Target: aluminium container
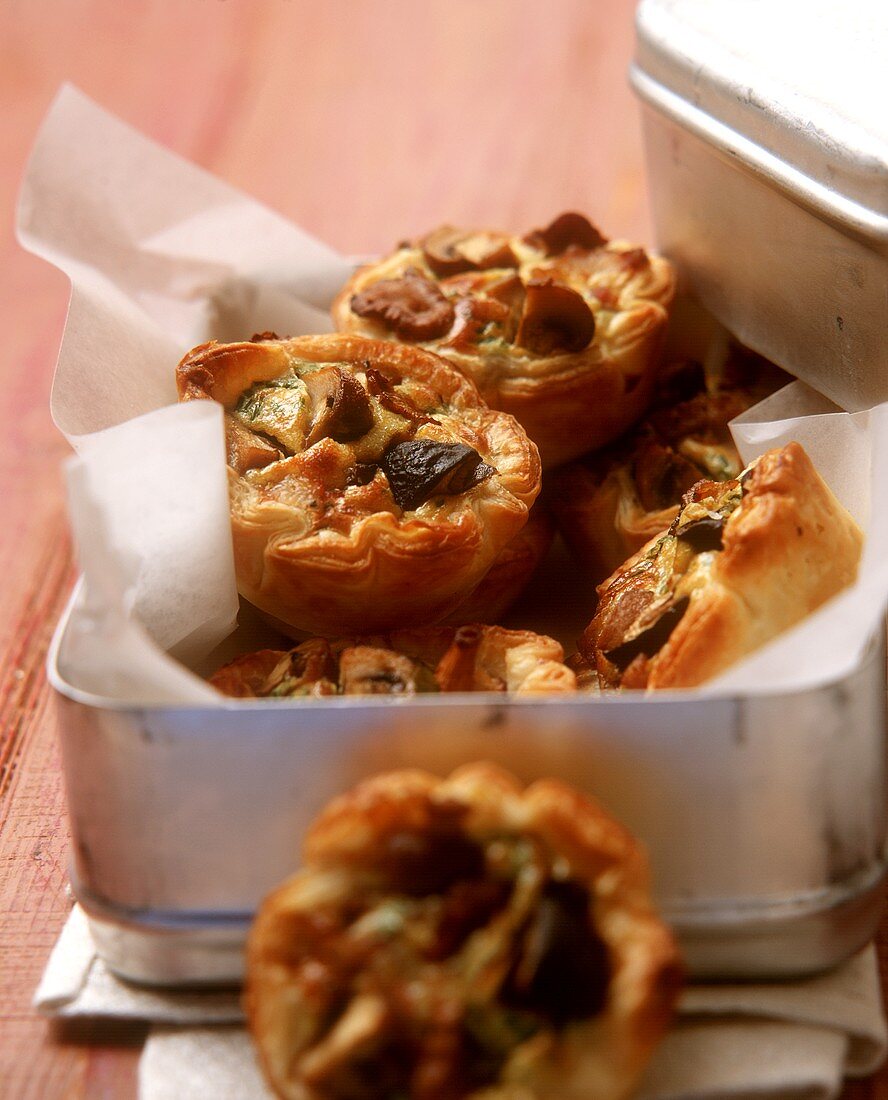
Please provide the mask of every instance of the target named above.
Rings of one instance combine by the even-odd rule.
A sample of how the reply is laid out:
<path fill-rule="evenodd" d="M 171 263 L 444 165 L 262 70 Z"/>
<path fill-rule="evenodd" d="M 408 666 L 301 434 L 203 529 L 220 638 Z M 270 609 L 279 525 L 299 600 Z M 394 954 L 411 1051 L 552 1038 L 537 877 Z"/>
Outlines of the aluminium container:
<path fill-rule="evenodd" d="M 849 410 L 865 409 L 888 399 L 888 23 L 888 6 L 881 0 L 858 0 L 842 6 L 820 0 L 641 0 L 637 16 L 637 48 L 630 79 L 641 100 L 651 202 L 658 246 L 678 267 L 687 289 L 742 341 Z"/>
<path fill-rule="evenodd" d="M 64 677 L 65 634 L 78 611 L 75 599 L 56 631 L 48 668 L 57 696 L 71 832 L 73 890 L 89 917 L 100 954 L 115 972 L 138 981 L 168 985 L 235 982 L 240 978 L 246 928 L 261 897 L 296 868 L 304 828 L 327 801 L 362 777 L 398 766 L 421 766 L 441 774 L 468 760 L 492 759 L 528 780 L 544 775 L 560 777 L 595 796 L 643 840 L 650 854 L 656 901 L 677 933 L 694 976 L 747 978 L 807 974 L 833 965 L 869 941 L 878 923 L 886 865 L 885 647 L 874 641 L 859 667 L 847 678 L 799 692 L 703 698 L 686 692 L 612 697 L 509 698 L 491 694 L 308 700 L 225 700 L 214 706 L 126 706 L 86 693 Z"/>

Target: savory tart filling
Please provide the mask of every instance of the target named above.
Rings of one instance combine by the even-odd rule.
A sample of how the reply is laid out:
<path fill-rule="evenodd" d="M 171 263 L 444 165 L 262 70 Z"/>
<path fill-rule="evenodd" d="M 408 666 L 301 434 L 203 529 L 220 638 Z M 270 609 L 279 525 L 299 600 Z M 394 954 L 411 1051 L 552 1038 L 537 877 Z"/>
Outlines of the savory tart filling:
<path fill-rule="evenodd" d="M 735 345 L 717 377 L 707 377 L 701 364 L 688 360 L 673 362 L 660 373 L 652 408 L 640 425 L 608 448 L 563 467 L 555 473 L 549 498 L 561 531 L 580 563 L 597 581 L 605 578 L 632 554 L 673 522 L 682 497 L 698 480 L 726 481 L 738 477 L 743 467 L 728 426 L 730 421 L 784 383 L 787 376 L 765 360 Z"/>
<path fill-rule="evenodd" d="M 700 480 L 684 495 L 681 507 L 668 530 L 637 553 L 599 587 L 600 607 L 579 643 L 582 656 L 597 671 L 602 687 L 643 688 L 692 686 L 703 682 L 803 618 L 855 579 L 863 535 L 820 478 L 803 449 L 795 442 L 785 447 L 765 454 L 734 479 L 723 482 Z"/>
<path fill-rule="evenodd" d="M 540 448 L 544 463 L 550 466 L 607 443 L 639 417 L 649 400 L 674 288 L 674 274 L 668 262 L 624 242 L 609 242 L 581 214 L 563 214 L 549 226 L 520 237 L 489 231 L 465 231 L 446 226 L 399 248 L 394 254 L 357 272 L 335 302 L 332 317 L 340 330 L 422 345 L 449 359 L 474 381 L 486 401 L 493 407 L 514 413 Z"/>
<path fill-rule="evenodd" d="M 229 696 L 286 698 L 363 694 L 405 695 L 459 691 L 488 691 L 533 694 L 570 692 L 575 688 L 575 676 L 563 663 L 563 648 L 553 639 L 527 631 L 508 630 L 498 627 L 473 624 L 457 628 L 439 627 L 360 639 L 311 639 L 287 651 L 265 650 L 239 657 L 216 672 L 209 682 Z"/>
<path fill-rule="evenodd" d="M 537 451 L 514 420 L 485 406 L 472 386 L 440 359 L 418 349 L 342 336 L 283 339 L 264 333 L 252 342 L 228 345 L 212 343 L 194 349 L 180 364 L 177 375 L 181 399 L 213 398 L 224 404 L 236 564 L 241 592 L 263 609 L 295 628 L 321 634 L 380 630 L 442 618 L 471 593 L 501 550 L 522 527 L 540 484 Z"/>
<path fill-rule="evenodd" d="M 669 1018 L 681 975 L 674 942 L 650 909 L 643 858 L 633 840 L 598 807 L 559 782 L 542 780 L 523 792 L 512 778 L 488 765 L 473 765 L 440 782 L 422 772 L 396 772 L 368 781 L 328 806 L 307 836 L 304 870 L 264 901 L 250 938 L 246 1003 L 251 1028 L 269 1081 L 279 1096 L 317 1100 L 372 1100 L 399 1096 L 430 1100 L 467 1097 L 618 1098 L 627 1094 Z"/>

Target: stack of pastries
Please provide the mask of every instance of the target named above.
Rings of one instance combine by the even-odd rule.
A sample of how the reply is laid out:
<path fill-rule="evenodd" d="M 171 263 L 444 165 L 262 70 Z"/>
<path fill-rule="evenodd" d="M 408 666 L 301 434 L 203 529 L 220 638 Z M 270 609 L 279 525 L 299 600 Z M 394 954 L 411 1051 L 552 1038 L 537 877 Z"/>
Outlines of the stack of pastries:
<path fill-rule="evenodd" d="M 237 698 L 300 699 L 441 692 L 505 692 L 525 696 L 688 687 L 710 678 L 800 619 L 855 579 L 862 537 L 797 443 L 767 453 L 744 469 L 727 423 L 783 381 L 773 367 L 736 348 L 714 368 L 663 355 L 676 281 L 669 262 L 625 242 L 609 242 L 585 217 L 570 212 L 523 236 L 443 227 L 356 272 L 333 303 L 336 334 L 282 338 L 269 331 L 232 345 L 209 342 L 184 356 L 176 376 L 181 400 L 217 400 L 224 408 L 235 566 L 240 592 L 297 643 L 241 655 L 209 678 L 222 695 Z M 461 1100 L 621 1100 L 630 1093 L 670 1018 L 682 975 L 674 941 L 651 907 L 644 857 L 634 839 L 596 804 L 560 782 L 542 779 L 526 789 L 491 765 L 474 764 L 443 780 L 413 770 L 378 776 L 331 803 L 308 833 L 303 870 L 264 901 L 249 940 L 246 1002 L 250 1026 L 270 1087 L 290 1100 Z M 557 527 L 598 590 L 572 655 L 553 638 L 501 622 L 546 555 Z"/>
<path fill-rule="evenodd" d="M 236 574 L 240 592 L 300 644 L 240 658 L 212 679 L 222 693 L 241 697 L 456 691 L 561 692 L 695 686 L 718 673 L 854 581 L 862 536 L 796 443 L 766 455 L 744 470 L 727 423 L 784 381 L 777 369 L 736 347 L 715 369 L 664 355 L 676 278 L 669 262 L 627 242 L 609 241 L 582 215 L 570 212 L 523 236 L 443 227 L 356 271 L 333 303 L 334 334 L 285 338 L 266 332 L 234 345 L 209 342 L 184 356 L 176 375 L 181 400 L 213 399 L 224 405 Z M 546 554 L 556 526 L 599 591 L 585 618 L 588 625 L 568 661 L 558 641 L 526 630 L 506 631 L 500 622 Z M 742 617 L 737 609 L 755 604 L 751 588 L 782 591 L 779 612 Z"/>

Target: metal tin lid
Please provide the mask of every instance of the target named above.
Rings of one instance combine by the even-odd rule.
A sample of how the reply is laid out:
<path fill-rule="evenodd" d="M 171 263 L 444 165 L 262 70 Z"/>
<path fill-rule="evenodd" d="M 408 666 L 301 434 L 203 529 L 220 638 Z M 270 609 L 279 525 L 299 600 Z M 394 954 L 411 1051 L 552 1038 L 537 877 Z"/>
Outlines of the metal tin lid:
<path fill-rule="evenodd" d="M 888 5 L 882 0 L 723 0 L 641 0 L 637 16 L 637 51 L 630 78 L 640 96 L 815 210 L 867 236 L 888 240 Z"/>

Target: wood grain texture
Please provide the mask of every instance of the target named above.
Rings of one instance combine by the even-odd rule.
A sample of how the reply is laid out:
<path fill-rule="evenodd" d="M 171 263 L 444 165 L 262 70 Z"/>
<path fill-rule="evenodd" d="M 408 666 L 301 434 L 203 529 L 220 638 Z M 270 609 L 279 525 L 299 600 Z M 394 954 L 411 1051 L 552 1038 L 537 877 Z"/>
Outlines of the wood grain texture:
<path fill-rule="evenodd" d="M 50 422 L 47 397 L 68 294 L 62 275 L 17 248 L 11 234 L 11 210 L 33 136 L 60 83 L 67 80 L 147 134 L 266 202 L 329 243 L 350 253 L 375 252 L 441 221 L 520 228 L 544 222 L 565 208 L 584 209 L 610 234 L 650 241 L 637 110 L 624 74 L 632 52 L 634 0 L 435 0 L 421 5 L 408 0 L 254 0 L 141 0 L 6 0 L 0 7 L 0 94 L 4 155 L 0 172 L 0 299 L 7 305 L 0 356 L 0 463 L 4 520 L 0 539 L 0 873 L 0 1096 L 24 1100 L 134 1096 L 140 1029 L 54 1029 L 33 1014 L 29 1003 L 45 960 L 69 908 L 65 872 L 67 837 L 52 708 L 44 672 L 45 649 L 74 575 L 64 514 L 61 465 L 68 448 Z M 846 1100 L 888 1098 L 888 1075 L 847 1088 Z"/>

